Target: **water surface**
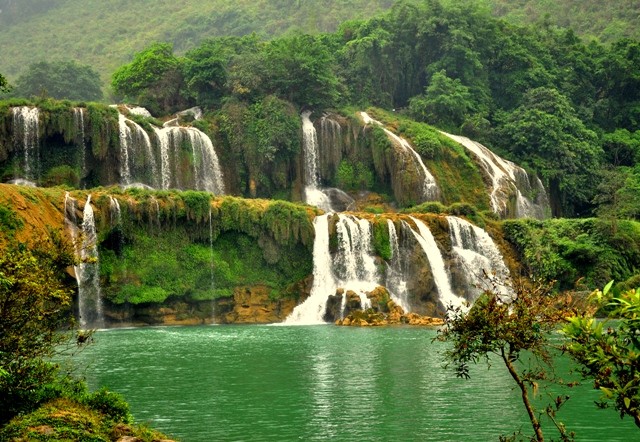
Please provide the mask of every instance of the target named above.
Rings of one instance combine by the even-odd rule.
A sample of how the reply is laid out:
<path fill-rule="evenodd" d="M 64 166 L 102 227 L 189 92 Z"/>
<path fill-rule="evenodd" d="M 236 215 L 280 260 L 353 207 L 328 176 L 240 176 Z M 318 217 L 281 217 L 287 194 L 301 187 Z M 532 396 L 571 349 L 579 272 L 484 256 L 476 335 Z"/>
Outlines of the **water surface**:
<path fill-rule="evenodd" d="M 95 336 L 96 343 L 79 355 L 77 363 L 85 368 L 85 375 L 92 390 L 104 386 L 124 395 L 137 422 L 145 422 L 185 442 L 198 441 L 489 441 L 522 428 L 525 435 L 531 434 L 518 394 L 513 388 L 513 382 L 502 366 L 497 364 L 489 371 L 482 365 L 472 370 L 472 380 L 458 379 L 442 367 L 442 343 L 432 342 L 436 330 L 421 328 L 358 328 L 327 326 L 286 327 L 260 326 L 209 326 L 205 327 L 168 327 L 98 331 Z M 572 396 L 559 417 L 576 433 L 578 441 L 621 441 L 640 440 L 640 433 L 629 419 L 621 421 L 613 410 L 597 410 L 593 404 L 599 393 L 584 388 L 570 392 Z M 547 426 L 547 437 L 557 439 Z"/>

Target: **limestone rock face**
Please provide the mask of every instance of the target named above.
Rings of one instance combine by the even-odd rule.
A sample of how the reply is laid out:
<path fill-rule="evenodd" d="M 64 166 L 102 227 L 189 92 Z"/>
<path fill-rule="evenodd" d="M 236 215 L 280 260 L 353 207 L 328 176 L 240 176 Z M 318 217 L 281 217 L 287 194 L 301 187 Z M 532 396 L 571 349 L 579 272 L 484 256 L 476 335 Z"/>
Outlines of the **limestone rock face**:
<path fill-rule="evenodd" d="M 293 310 L 299 301 L 294 298 L 281 298 L 277 300 L 270 299 L 270 288 L 262 286 L 254 287 L 241 287 L 236 289 L 232 300 L 228 299 L 222 300 L 217 304 L 220 310 L 220 315 L 216 314 L 216 318 L 221 323 L 244 323 L 263 324 L 279 322 L 283 321 Z"/>
<path fill-rule="evenodd" d="M 389 300 L 386 306 L 388 311 L 385 313 L 375 311 L 372 309 L 356 311 L 347 316 L 343 319 L 334 321 L 336 325 L 349 326 L 373 326 L 396 325 L 434 326 L 443 325 L 444 321 L 439 318 L 421 315 L 414 313 L 405 314 L 402 308 L 396 304 L 393 300 Z"/>

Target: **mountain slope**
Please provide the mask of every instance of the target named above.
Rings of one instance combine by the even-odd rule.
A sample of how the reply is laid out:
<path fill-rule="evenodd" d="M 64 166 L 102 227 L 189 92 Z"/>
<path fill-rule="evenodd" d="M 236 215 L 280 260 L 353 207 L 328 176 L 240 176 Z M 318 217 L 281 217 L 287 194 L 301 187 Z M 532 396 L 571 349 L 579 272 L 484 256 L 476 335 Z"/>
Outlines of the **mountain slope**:
<path fill-rule="evenodd" d="M 394 0 L 312 0 L 232 0 L 139 0 L 135 1 L 117 0 L 106 2 L 94 0 L 0 0 L 0 45 L 2 52 L 0 59 L 0 72 L 12 79 L 16 78 L 31 62 L 42 60 L 72 59 L 93 66 L 106 80 L 117 67 L 129 61 L 133 54 L 155 41 L 172 42 L 178 52 L 194 47 L 204 38 L 223 35 L 242 35 L 254 32 L 260 35 L 271 36 L 298 29 L 305 32 L 334 31 L 341 22 L 348 19 L 369 17 L 391 6 Z"/>

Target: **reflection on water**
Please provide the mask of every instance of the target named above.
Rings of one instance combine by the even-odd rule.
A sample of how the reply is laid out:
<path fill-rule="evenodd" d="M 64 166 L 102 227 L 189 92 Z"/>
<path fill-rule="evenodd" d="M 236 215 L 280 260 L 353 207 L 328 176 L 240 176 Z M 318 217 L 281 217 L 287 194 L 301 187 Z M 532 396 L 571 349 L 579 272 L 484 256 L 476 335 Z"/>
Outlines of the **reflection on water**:
<path fill-rule="evenodd" d="M 358 440 L 363 441 L 474 441 L 497 440 L 500 434 L 509 434 L 522 427 L 524 435 L 530 433 L 527 420 L 508 374 L 497 364 L 489 371 L 483 366 L 473 370 L 471 380 L 460 380 L 442 368 L 443 343 L 431 343 L 436 331 L 422 328 L 352 328 L 328 326 L 291 327 L 236 326 L 208 326 L 114 330 L 96 332 L 96 342 L 78 357 L 78 363 L 86 367 L 86 376 L 91 389 L 106 386 L 123 394 L 130 403 L 134 417 L 184 441 Z M 621 421 L 613 410 L 598 411 L 593 405 L 598 393 L 583 387 L 569 402 L 560 417 L 581 441 L 627 441 L 637 438 L 638 434 L 631 420 Z"/>

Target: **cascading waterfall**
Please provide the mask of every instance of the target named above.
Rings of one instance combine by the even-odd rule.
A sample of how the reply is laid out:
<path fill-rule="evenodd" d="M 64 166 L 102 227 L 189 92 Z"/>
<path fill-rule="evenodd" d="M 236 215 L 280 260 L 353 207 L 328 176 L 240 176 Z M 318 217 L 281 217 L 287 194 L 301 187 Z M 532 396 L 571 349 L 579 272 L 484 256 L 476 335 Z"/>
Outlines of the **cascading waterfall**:
<path fill-rule="evenodd" d="M 445 135 L 462 145 L 478 159 L 480 165 L 491 178 L 492 186 L 490 197 L 493 211 L 504 217 L 509 216 L 508 204 L 510 195 L 515 193 L 516 201 L 515 212 L 512 217 L 525 217 L 543 219 L 550 212 L 550 208 L 545 189 L 538 177 L 533 177 L 533 189 L 530 178 L 526 171 L 513 163 L 498 156 L 481 144 L 464 137 L 441 132 Z M 523 195 L 523 189 L 525 194 L 536 194 L 535 201 Z"/>
<path fill-rule="evenodd" d="M 110 202 L 110 223 L 112 227 L 121 224 L 121 210 L 119 202 L 115 197 L 109 196 Z"/>
<path fill-rule="evenodd" d="M 446 307 L 450 305 L 456 306 L 460 306 L 464 304 L 464 300 L 460 297 L 453 293 L 445 265 L 442 255 L 432 234 L 426 225 L 420 220 L 410 217 L 418 229 L 418 233 L 411 228 L 413 234 L 425 253 L 430 264 L 433 277 L 439 293 L 441 303 Z"/>
<path fill-rule="evenodd" d="M 366 219 L 358 219 L 352 216 L 340 214 L 336 225 L 339 246 L 335 259 L 334 272 L 339 282 L 339 287 L 354 291 L 360 298 L 362 308 L 366 309 L 372 305 L 366 295 L 366 291 L 371 291 L 379 284 L 376 265 L 371 250 L 371 225 Z M 343 296 L 342 312 L 346 305 L 346 296 Z"/>
<path fill-rule="evenodd" d="M 452 216 L 446 216 L 449 224 L 451 243 L 455 254 L 458 258 L 462 267 L 461 271 L 466 277 L 468 286 L 475 288 L 469 301 L 473 301 L 485 289 L 497 289 L 499 294 L 511 296 L 512 291 L 508 284 L 510 273 L 504 262 L 503 256 L 493 240 L 486 231 L 462 219 Z M 486 275 L 497 280 L 492 283 L 487 280 Z"/>
<path fill-rule="evenodd" d="M 328 296 L 334 294 L 338 286 L 337 282 L 332 270 L 332 258 L 330 253 L 329 234 L 329 226 L 328 222 L 330 214 L 328 213 L 317 217 L 313 221 L 315 236 L 313 251 L 313 285 L 308 299 L 304 302 L 296 307 L 283 323 L 288 324 L 301 325 L 320 324 L 324 323 L 323 317 L 325 313 L 326 305 Z"/>
<path fill-rule="evenodd" d="M 161 188 L 166 190 L 172 188 L 172 173 L 170 156 L 172 141 L 172 130 L 164 127 L 163 128 L 153 127 L 159 145 L 160 153 Z M 180 183 L 176 179 L 175 187 L 179 189 Z"/>
<path fill-rule="evenodd" d="M 12 107 L 13 119 L 12 120 L 15 139 L 16 144 L 20 146 L 24 153 L 23 178 L 30 181 L 34 181 L 38 178 L 39 144 L 39 109 L 35 107 L 31 108 L 27 106 Z"/>
<path fill-rule="evenodd" d="M 326 214 L 316 217 L 314 221 L 315 237 L 313 253 L 314 268 L 313 272 L 314 278 L 310 296 L 305 302 L 297 306 L 284 323 L 296 325 L 323 324 L 326 309 L 328 296 L 335 294 L 338 288 L 344 289 L 342 311 L 344 311 L 347 290 L 353 291 L 359 296 L 362 309 L 371 308 L 371 302 L 365 294 L 380 285 L 379 277 L 374 258 L 371 252 L 371 224 L 366 220 L 360 220 L 352 216 L 339 214 L 336 226 L 337 232 L 338 246 L 334 256 L 331 255 L 329 241 L 329 228 L 328 219 L 334 214 Z"/>
<path fill-rule="evenodd" d="M 403 259 L 400 250 L 398 236 L 395 225 L 392 220 L 387 219 L 390 242 L 391 256 L 389 264 L 386 270 L 386 286 L 392 299 L 398 305 L 406 312 L 410 312 L 410 307 L 408 299 L 407 286 L 407 282 L 404 277 Z"/>
<path fill-rule="evenodd" d="M 376 124 L 383 128 L 388 137 L 394 141 L 407 152 L 408 152 L 416 165 L 418 170 L 420 170 L 424 178 L 423 180 L 422 193 L 424 201 L 437 201 L 439 198 L 440 192 L 434 177 L 427 168 L 421 157 L 405 139 L 395 134 L 383 126 L 382 123 L 372 118 L 365 112 L 359 112 L 365 124 Z"/>
<path fill-rule="evenodd" d="M 85 204 L 83 213 L 81 246 L 79 252 L 80 264 L 75 267 L 76 276 L 78 284 L 78 303 L 79 307 L 80 327 L 85 328 L 89 327 L 96 328 L 104 327 L 104 320 L 100 287 L 99 280 L 99 266 L 96 229 L 93 209 L 90 202 L 92 196 L 89 195 Z M 65 207 L 67 203 L 65 199 Z"/>
<path fill-rule="evenodd" d="M 159 146 L 159 155 L 160 175 L 157 186 L 163 189 L 176 188 L 181 188 L 191 185 L 194 189 L 207 191 L 219 195 L 225 193 L 222 171 L 216 151 L 209 137 L 198 129 L 192 127 L 165 126 L 161 128 L 153 127 Z M 193 157 L 193 184 L 187 184 L 178 171 L 178 166 L 180 162 L 178 155 L 183 144 L 190 144 Z"/>
<path fill-rule="evenodd" d="M 119 136 L 121 153 L 120 160 L 120 172 L 121 184 L 126 185 L 132 184 L 134 179 L 140 179 L 140 181 L 149 181 L 134 175 L 132 171 L 136 164 L 140 163 L 139 158 L 142 157 L 144 165 L 151 168 L 151 176 L 150 178 L 152 187 L 159 187 L 156 181 L 158 176 L 156 163 L 150 138 L 144 129 L 133 121 L 128 119 L 123 115 L 119 113 Z M 146 168 L 142 167 L 143 171 L 147 172 Z"/>
<path fill-rule="evenodd" d="M 86 154 L 87 145 L 86 144 L 86 139 L 84 117 L 84 108 L 74 107 L 73 109 L 75 130 L 77 135 L 76 142 L 78 146 L 81 150 L 81 164 L 82 178 L 86 177 L 87 173 Z"/>
<path fill-rule="evenodd" d="M 303 135 L 303 148 L 304 168 L 305 190 L 305 203 L 318 207 L 327 212 L 332 210 L 331 204 L 328 197 L 319 187 L 320 180 L 319 171 L 319 161 L 318 142 L 316 130 L 310 119 L 311 111 L 306 111 L 301 114 Z"/>
<path fill-rule="evenodd" d="M 191 127 L 189 128 L 183 128 L 187 133 L 191 142 L 194 158 L 194 174 L 196 178 L 196 190 L 204 190 L 216 194 L 224 194 L 224 187 L 222 179 L 222 174 L 219 163 L 218 158 L 213 145 L 209 137 L 198 129 Z"/>

